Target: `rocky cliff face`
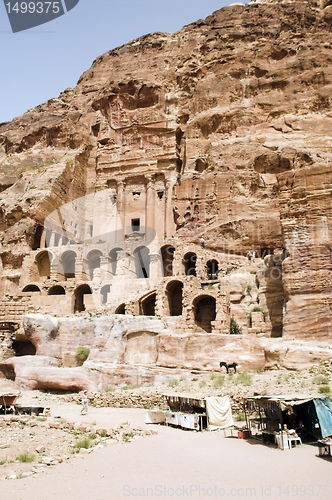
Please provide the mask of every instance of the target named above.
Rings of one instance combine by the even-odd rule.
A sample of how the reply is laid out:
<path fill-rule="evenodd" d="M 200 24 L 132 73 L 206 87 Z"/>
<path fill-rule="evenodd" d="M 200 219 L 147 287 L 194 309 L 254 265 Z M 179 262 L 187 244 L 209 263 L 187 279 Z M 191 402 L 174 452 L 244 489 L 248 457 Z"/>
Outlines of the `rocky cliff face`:
<path fill-rule="evenodd" d="M 131 225 L 135 219 L 134 203 L 144 195 L 145 226 L 158 227 L 160 243 L 173 242 L 177 252 L 193 250 L 203 233 L 206 249 L 213 255 L 244 256 L 252 249 L 261 259 L 255 301 L 267 309 L 271 335 L 294 339 L 332 340 L 331 246 L 332 168 L 332 53 L 331 48 L 332 6 L 330 1 L 290 2 L 267 0 L 226 7 L 174 34 L 158 33 L 145 36 L 98 57 L 76 86 L 8 123 L 0 124 L 0 157 L 1 187 L 0 202 L 2 278 L 0 292 L 6 303 L 13 304 L 24 287 L 32 281 L 28 256 L 41 247 L 40 237 L 46 217 L 53 211 L 77 198 L 108 188 L 112 190 L 124 225 Z M 235 297 L 237 287 L 226 268 L 225 289 Z M 231 310 L 242 318 L 246 314 L 236 298 L 231 303 Z M 151 201 L 151 181 L 156 200 Z"/>

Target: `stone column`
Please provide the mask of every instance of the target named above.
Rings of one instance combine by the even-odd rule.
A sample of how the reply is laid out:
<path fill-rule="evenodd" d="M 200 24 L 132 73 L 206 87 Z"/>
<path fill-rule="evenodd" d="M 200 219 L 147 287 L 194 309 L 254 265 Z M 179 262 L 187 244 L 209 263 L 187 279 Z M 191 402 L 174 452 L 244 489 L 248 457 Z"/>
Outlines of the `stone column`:
<path fill-rule="evenodd" d="M 155 235 L 155 187 L 154 182 L 152 176 L 146 176 L 147 181 L 146 190 L 146 205 L 145 228 L 145 239 L 147 246 L 154 239 Z"/>
<path fill-rule="evenodd" d="M 175 230 L 174 218 L 173 214 L 172 199 L 173 187 L 175 183 L 176 179 L 171 176 L 166 178 L 166 199 L 165 222 L 165 238 L 170 238 L 174 236 Z"/>
<path fill-rule="evenodd" d="M 121 224 L 122 227 L 116 227 L 117 232 L 121 230 L 122 228 L 125 233 L 125 192 L 124 194 L 125 186 L 125 180 L 121 179 L 117 181 L 117 208 Z"/>

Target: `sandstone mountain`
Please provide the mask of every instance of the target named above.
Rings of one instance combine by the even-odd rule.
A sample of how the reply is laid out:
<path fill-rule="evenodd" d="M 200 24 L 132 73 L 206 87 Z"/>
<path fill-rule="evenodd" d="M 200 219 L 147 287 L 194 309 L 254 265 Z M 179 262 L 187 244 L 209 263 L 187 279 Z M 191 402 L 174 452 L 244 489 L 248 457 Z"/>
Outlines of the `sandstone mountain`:
<path fill-rule="evenodd" d="M 28 338 L 22 322 L 26 313 L 82 314 L 86 311 L 172 317 L 174 321 L 165 326 L 174 333 L 209 333 L 205 340 L 211 350 L 217 349 L 211 336 L 229 334 L 229 320 L 232 315 L 243 332 L 282 338 L 286 340 L 313 340 L 332 343 L 332 246 L 331 242 L 332 218 L 332 1 L 298 1 L 258 0 L 245 5 L 235 3 L 172 34 L 156 33 L 141 37 L 98 57 L 80 78 L 76 87 L 0 126 L 1 314 L 1 321 L 12 323 L 17 341 Z M 116 205 L 111 241 L 101 237 L 100 221 Z M 148 227 L 158 236 L 158 251 L 152 245 L 145 254 L 142 241 L 148 246 Z M 74 200 L 87 198 L 91 210 L 79 213 Z M 112 202 L 94 198 L 97 193 L 109 193 Z M 61 212 L 57 219 L 47 229 L 46 218 Z M 165 341 L 163 366 L 171 366 L 171 355 L 167 362 Z M 256 253 L 255 263 L 247 259 L 248 250 Z M 161 341 L 161 326 L 153 335 Z M 157 363 L 160 352 L 148 363 Z M 203 249 L 199 240 L 202 235 L 206 241 Z M 198 351 L 192 345 L 192 360 Z M 88 249 L 77 248 L 88 241 Z M 134 350 L 126 359 L 133 362 Z M 245 339 L 245 352 L 251 350 Z M 139 339 L 132 346 L 139 348 Z"/>

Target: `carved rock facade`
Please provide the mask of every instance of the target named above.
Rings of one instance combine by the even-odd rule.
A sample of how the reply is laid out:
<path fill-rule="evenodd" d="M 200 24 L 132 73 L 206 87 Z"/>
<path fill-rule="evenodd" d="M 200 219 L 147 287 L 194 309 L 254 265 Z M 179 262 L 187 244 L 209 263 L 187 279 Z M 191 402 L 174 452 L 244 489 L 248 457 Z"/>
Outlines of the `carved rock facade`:
<path fill-rule="evenodd" d="M 243 354 L 263 336 L 291 340 L 314 340 L 330 345 L 332 332 L 331 253 L 332 118 L 331 109 L 331 48 L 332 6 L 327 2 L 283 2 L 274 0 L 226 7 L 174 34 L 157 33 L 143 37 L 100 56 L 81 77 L 75 89 L 67 89 L 59 96 L 0 127 L 0 163 L 1 181 L 0 208 L 1 245 L 0 318 L 2 322 L 2 358 L 14 354 L 45 354 L 63 358 L 42 348 L 39 341 L 27 342 L 29 335 L 23 327 L 23 317 L 29 313 L 73 316 L 78 326 L 85 312 L 107 316 L 114 314 L 167 317 L 167 328 L 175 334 L 188 336 L 192 361 L 204 345 L 213 354 L 215 337 L 228 335 L 231 316 L 242 329 Z M 136 332 L 148 337 L 134 341 L 124 364 L 145 363 L 136 353 L 145 342 L 162 342 L 162 332 L 151 336 L 142 326 Z M 159 363 L 161 354 L 147 355 L 146 363 L 172 366 L 176 344 L 166 363 Z M 71 341 L 70 356 L 82 342 L 79 333 Z M 204 343 L 194 341 L 195 334 L 206 335 Z M 194 367 L 207 367 L 206 355 Z M 255 259 L 248 259 L 247 253 L 255 251 Z"/>

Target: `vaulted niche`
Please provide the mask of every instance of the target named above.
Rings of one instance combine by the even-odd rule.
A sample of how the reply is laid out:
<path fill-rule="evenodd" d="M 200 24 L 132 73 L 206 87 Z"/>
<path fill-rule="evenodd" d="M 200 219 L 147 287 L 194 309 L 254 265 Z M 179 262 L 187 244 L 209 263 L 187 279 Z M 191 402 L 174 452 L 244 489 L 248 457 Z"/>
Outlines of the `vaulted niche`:
<path fill-rule="evenodd" d="M 218 272 L 219 270 L 218 263 L 219 262 L 214 259 L 207 261 L 207 269 L 208 279 L 213 280 L 219 279 L 218 278 Z"/>
<path fill-rule="evenodd" d="M 49 289 L 48 294 L 49 295 L 65 295 L 65 290 L 62 286 L 58 285 L 56 285 Z"/>
<path fill-rule="evenodd" d="M 84 285 L 81 285 L 75 290 L 74 295 L 75 295 L 74 312 L 81 312 L 85 310 L 84 299 L 84 295 L 87 295 L 92 294 L 91 288 L 86 284 L 82 284 Z"/>
<path fill-rule="evenodd" d="M 214 321 L 216 317 L 216 298 L 209 296 L 200 296 L 194 300 L 193 304 L 194 308 L 195 322 L 197 326 L 207 332 L 212 332 L 212 321 Z"/>
<path fill-rule="evenodd" d="M 112 249 L 109 255 L 111 264 L 112 272 L 112 274 L 115 276 L 117 274 L 118 262 L 120 260 L 121 256 L 124 251 L 122 248 L 115 248 L 113 249 Z"/>
<path fill-rule="evenodd" d="M 58 271 L 63 275 L 64 279 L 66 280 L 70 278 L 75 278 L 76 253 L 73 251 L 66 251 L 61 257 L 60 264 L 59 268 L 62 268 Z"/>
<path fill-rule="evenodd" d="M 161 251 L 163 266 L 163 273 L 164 277 L 171 276 L 173 275 L 173 264 L 175 248 L 171 245 L 167 245 L 162 248 Z"/>
<path fill-rule="evenodd" d="M 89 276 L 91 280 L 93 280 L 94 274 L 96 269 L 100 269 L 100 260 L 102 256 L 102 255 L 101 251 L 97 250 L 92 250 L 87 256 L 89 271 Z"/>
<path fill-rule="evenodd" d="M 31 284 L 33 285 L 28 285 L 23 288 L 22 292 L 29 292 L 31 293 L 38 292 L 40 293 L 41 291 L 39 287 L 35 285 Z"/>
<path fill-rule="evenodd" d="M 182 315 L 182 309 L 183 287 L 183 283 L 179 281 L 173 281 L 167 284 L 166 290 L 166 294 L 168 302 L 169 312 L 169 316 L 178 316 Z"/>
<path fill-rule="evenodd" d="M 48 251 L 43 251 L 39 253 L 38 254 L 35 259 L 37 266 L 39 277 L 50 277 L 50 256 Z"/>
<path fill-rule="evenodd" d="M 151 293 L 146 297 L 141 300 L 140 305 L 140 314 L 148 316 L 155 316 L 156 293 Z"/>
<path fill-rule="evenodd" d="M 195 253 L 189 252 L 184 256 L 183 260 L 184 272 L 186 276 L 191 275 L 196 276 L 196 266 L 197 256 Z"/>

